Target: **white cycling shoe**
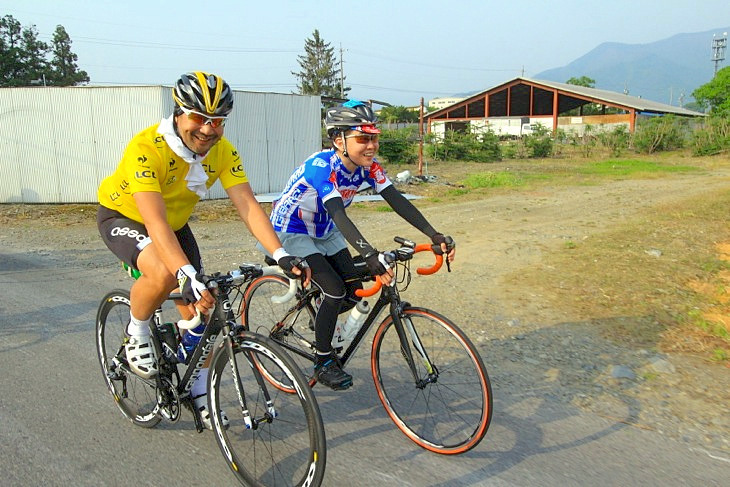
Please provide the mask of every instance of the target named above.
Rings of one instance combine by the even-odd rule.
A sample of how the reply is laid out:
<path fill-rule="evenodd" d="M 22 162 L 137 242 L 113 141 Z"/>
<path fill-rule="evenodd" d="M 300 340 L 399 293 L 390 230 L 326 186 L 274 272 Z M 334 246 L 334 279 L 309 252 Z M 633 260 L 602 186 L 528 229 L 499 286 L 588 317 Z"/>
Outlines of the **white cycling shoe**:
<path fill-rule="evenodd" d="M 199 413 L 204 426 L 208 429 L 212 431 L 212 419 L 210 414 L 208 410 L 207 399 L 207 395 L 202 395 L 194 398 L 194 404 L 195 408 Z M 225 412 L 222 410 L 220 411 L 221 421 L 222 425 L 224 429 L 227 429 L 229 425 L 229 420 Z"/>
<path fill-rule="evenodd" d="M 150 335 L 145 335 L 141 336 L 137 335 L 130 335 L 125 346 L 125 351 L 128 363 L 133 372 L 137 375 L 145 379 L 153 378 L 158 372 L 157 360 L 154 348 L 150 340 Z"/>

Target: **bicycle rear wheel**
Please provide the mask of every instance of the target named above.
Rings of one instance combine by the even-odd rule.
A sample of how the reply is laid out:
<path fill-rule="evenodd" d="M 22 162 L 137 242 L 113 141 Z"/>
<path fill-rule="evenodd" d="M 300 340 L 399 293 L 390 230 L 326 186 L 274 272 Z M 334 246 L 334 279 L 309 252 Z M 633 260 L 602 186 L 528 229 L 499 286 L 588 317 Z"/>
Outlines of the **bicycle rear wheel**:
<path fill-rule="evenodd" d="M 491 421 L 492 409 L 491 385 L 486 369 L 474 345 L 454 323 L 439 314 L 424 308 L 405 308 L 401 320 L 406 330 L 417 371 L 418 384 L 401 352 L 400 342 L 392 316 L 388 316 L 376 330 L 371 356 L 371 367 L 377 393 L 388 414 L 400 430 L 421 447 L 440 454 L 459 454 L 474 448 L 485 435 Z M 423 346 L 423 352 L 418 351 L 414 339 L 415 335 Z M 426 356 L 434 368 L 430 370 Z"/>
<path fill-rule="evenodd" d="M 244 293 L 242 304 L 245 308 L 242 314 L 242 322 L 245 329 L 270 337 L 285 349 L 293 359 L 311 387 L 316 383 L 313 374 L 313 359 L 315 352 L 314 344 L 315 340 L 314 323 L 314 318 L 307 309 L 296 311 L 287 316 L 288 311 L 296 304 L 296 298 L 284 303 L 277 303 L 275 298 L 285 295 L 289 289 L 289 280 L 282 277 L 271 275 L 257 278 L 250 283 Z M 279 383 L 263 367 L 262 371 L 268 380 L 278 388 L 287 392 L 295 392 L 285 383 Z"/>
<path fill-rule="evenodd" d="M 245 332 L 234 338 L 235 374 L 225 344 L 221 344 L 212 361 L 208 387 L 209 410 L 213 412 L 213 424 L 219 446 L 230 468 L 242 484 L 261 486 L 285 485 L 300 486 L 319 486 L 323 478 L 326 460 L 325 430 L 314 394 L 292 359 L 270 339 L 250 332 Z M 254 365 L 263 365 L 269 375 L 296 392 L 291 394 L 270 386 Z M 248 421 L 244 415 L 235 376 L 240 379 L 247 409 L 250 414 Z M 221 410 L 226 410 L 230 425 L 226 428 L 222 427 Z M 270 402 L 266 401 L 265 391 L 270 395 Z"/>
<path fill-rule="evenodd" d="M 162 418 L 156 413 L 157 404 L 155 379 L 146 380 L 134 374 L 128 367 L 124 348 L 124 343 L 126 339 L 125 330 L 130 318 L 129 292 L 122 290 L 115 290 L 108 293 L 101 301 L 97 314 L 96 323 L 96 343 L 98 356 L 104 378 L 107 386 L 122 414 L 135 424 L 144 427 L 150 428 L 156 426 Z"/>

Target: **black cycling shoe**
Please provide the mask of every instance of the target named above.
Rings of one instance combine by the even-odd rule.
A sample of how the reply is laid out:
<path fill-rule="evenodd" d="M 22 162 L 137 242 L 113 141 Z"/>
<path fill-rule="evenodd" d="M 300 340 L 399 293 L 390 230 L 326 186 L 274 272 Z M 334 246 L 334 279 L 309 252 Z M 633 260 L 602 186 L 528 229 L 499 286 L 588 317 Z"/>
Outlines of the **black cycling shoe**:
<path fill-rule="evenodd" d="M 345 390 L 352 386 L 352 376 L 342 370 L 342 369 L 337 358 L 329 357 L 322 363 L 315 365 L 315 378 L 322 384 L 334 390 Z"/>

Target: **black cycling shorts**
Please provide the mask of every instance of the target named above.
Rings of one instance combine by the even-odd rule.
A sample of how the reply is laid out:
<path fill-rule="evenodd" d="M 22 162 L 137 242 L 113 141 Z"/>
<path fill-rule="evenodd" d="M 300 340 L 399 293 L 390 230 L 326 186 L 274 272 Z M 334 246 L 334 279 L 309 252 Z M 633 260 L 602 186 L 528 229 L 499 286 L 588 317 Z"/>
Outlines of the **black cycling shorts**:
<path fill-rule="evenodd" d="M 151 241 L 146 228 L 143 224 L 130 219 L 118 212 L 100 205 L 97 214 L 97 225 L 102 239 L 106 245 L 119 259 L 138 270 L 137 260 L 140 253 Z M 198 272 L 202 272 L 202 262 L 198 245 L 190 228 L 188 223 L 175 233 L 178 241 L 189 261 Z"/>

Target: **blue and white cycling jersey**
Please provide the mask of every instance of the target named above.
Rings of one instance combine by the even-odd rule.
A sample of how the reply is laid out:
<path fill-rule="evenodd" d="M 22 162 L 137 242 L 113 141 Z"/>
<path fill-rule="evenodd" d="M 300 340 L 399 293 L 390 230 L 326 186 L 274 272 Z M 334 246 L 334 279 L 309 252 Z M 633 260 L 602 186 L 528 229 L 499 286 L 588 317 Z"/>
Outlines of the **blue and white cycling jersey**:
<path fill-rule="evenodd" d="M 270 218 L 275 230 L 290 233 L 308 234 L 313 237 L 322 237 L 334 229 L 334 223 L 324 207 L 324 202 L 335 197 L 341 197 L 345 208 L 349 206 L 362 183 L 366 182 L 378 192 L 392 184 L 378 162 L 374 160 L 370 168 L 358 167 L 351 173 L 345 166 L 334 150 L 327 150 L 313 154 L 292 174 L 279 198 L 274 205 Z"/>

